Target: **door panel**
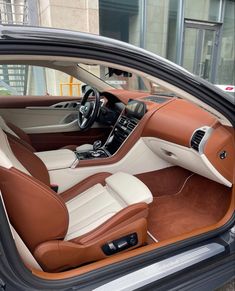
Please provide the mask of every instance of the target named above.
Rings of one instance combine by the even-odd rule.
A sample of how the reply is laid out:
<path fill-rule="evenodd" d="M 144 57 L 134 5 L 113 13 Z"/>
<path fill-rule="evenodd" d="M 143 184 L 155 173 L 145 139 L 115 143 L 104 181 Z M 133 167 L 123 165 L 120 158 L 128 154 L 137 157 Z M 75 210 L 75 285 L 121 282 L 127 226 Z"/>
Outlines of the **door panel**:
<path fill-rule="evenodd" d="M 82 92 L 81 87 L 84 83 L 70 75 L 71 72 L 77 72 L 77 65 L 69 62 L 62 65 L 62 71 L 45 65 L 41 66 L 28 64 L 10 62 L 9 64 L 4 64 L 0 66 L 1 81 L 6 86 L 0 96 L 0 115 L 7 121 L 12 123 L 22 129 L 30 136 L 33 146 L 38 150 L 50 150 L 69 145 L 80 145 L 86 143 L 92 143 L 98 139 L 105 140 L 111 128 L 95 123 L 92 129 L 84 132 L 80 131 L 77 120 L 78 113 Z M 91 95 L 89 100 L 93 100 Z"/>
<path fill-rule="evenodd" d="M 68 127 L 66 130 L 66 124 L 70 123 L 77 118 L 77 111 L 75 110 L 58 109 L 56 108 L 51 109 L 47 108 L 43 109 L 36 109 L 26 108 L 24 109 L 0 109 L 0 115 L 6 120 L 13 123 L 27 132 L 34 133 L 34 127 L 36 133 L 50 132 L 50 129 L 47 127 L 51 127 L 51 132 L 52 132 L 57 132 L 56 126 L 60 132 L 61 126 L 65 125 L 65 131 L 76 131 L 80 130 L 76 122 L 75 122 L 74 126 Z M 38 128 L 42 129 L 39 132 Z"/>
<path fill-rule="evenodd" d="M 24 130 L 29 136 L 34 147 L 38 151 L 51 150 L 60 148 L 69 145 L 76 145 L 78 146 L 87 143 L 92 143 L 98 139 L 104 142 L 107 138 L 111 128 L 95 123 L 92 128 L 86 131 L 80 131 L 77 120 L 78 110 L 76 104 L 80 104 L 73 101 L 71 102 L 63 101 L 47 107 L 39 106 L 40 107 L 17 108 L 0 108 L 0 116 Z"/>
<path fill-rule="evenodd" d="M 81 98 L 76 96 L 77 97 L 71 96 L 53 96 L 49 95 L 37 96 L 19 96 L 10 95 L 6 96 L 0 96 L 0 108 L 24 108 L 32 106 L 50 106 L 54 104 L 58 103 L 62 101 L 80 101 Z"/>
<path fill-rule="evenodd" d="M 29 134 L 30 139 L 34 148 L 38 151 L 44 151 L 58 149 L 65 146 L 70 145 L 77 145 L 77 146 L 88 143 L 92 145 L 95 140 L 100 140 L 104 143 L 106 140 L 110 132 L 110 128 L 92 128 L 86 131 L 74 132 L 55 133 L 33 134 Z"/>

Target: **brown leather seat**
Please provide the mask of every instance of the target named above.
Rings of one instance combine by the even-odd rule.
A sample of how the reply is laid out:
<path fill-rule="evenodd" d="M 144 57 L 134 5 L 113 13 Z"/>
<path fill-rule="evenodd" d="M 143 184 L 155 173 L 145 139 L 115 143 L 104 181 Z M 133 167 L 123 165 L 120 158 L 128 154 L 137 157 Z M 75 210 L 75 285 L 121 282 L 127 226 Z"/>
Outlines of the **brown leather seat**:
<path fill-rule="evenodd" d="M 16 139 L 8 136 L 0 129 L 0 185 L 6 207 L 11 223 L 44 271 L 55 272 L 75 267 L 82 264 L 101 259 L 107 256 L 101 247 L 109 242 L 136 232 L 138 239 L 138 243 L 130 249 L 140 246 L 146 242 L 148 205 L 152 200 L 152 196 L 146 186 L 136 178 L 131 176 L 127 182 L 129 189 L 126 194 L 120 193 L 120 184 L 116 188 L 115 181 L 120 176 L 107 173 L 96 174 L 86 179 L 59 195 L 50 188 L 50 180 L 48 172 L 44 164 L 35 154 Z M 129 185 L 137 182 L 137 187 L 133 192 Z M 94 204 L 96 208 L 98 200 L 102 208 L 94 210 Z M 103 205 L 107 199 L 111 204 Z M 124 179 L 126 174 L 119 173 Z M 110 207 L 112 214 L 106 211 Z M 93 214 L 98 219 L 92 220 Z M 99 211 L 106 215 L 99 215 Z M 95 203 L 90 204 L 93 198 Z M 88 209 L 92 212 L 90 217 Z M 91 220 L 86 224 L 86 219 Z M 144 194 L 141 198 L 142 193 L 141 188 Z"/>

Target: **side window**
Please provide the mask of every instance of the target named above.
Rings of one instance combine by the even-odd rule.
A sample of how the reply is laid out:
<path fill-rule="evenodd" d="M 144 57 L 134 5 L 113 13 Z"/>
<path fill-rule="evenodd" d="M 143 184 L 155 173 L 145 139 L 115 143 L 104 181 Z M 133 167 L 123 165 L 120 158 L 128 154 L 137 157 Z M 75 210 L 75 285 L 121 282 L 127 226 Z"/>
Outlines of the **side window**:
<path fill-rule="evenodd" d="M 38 66 L 24 65 L 10 64 L 12 65 L 0 65 L 0 95 L 4 96 L 11 95 L 17 95 L 22 96 L 31 95 L 39 96 L 43 95 L 64 96 L 81 96 L 81 87 L 83 83 L 76 79 L 63 72 L 49 68 L 42 67 Z"/>

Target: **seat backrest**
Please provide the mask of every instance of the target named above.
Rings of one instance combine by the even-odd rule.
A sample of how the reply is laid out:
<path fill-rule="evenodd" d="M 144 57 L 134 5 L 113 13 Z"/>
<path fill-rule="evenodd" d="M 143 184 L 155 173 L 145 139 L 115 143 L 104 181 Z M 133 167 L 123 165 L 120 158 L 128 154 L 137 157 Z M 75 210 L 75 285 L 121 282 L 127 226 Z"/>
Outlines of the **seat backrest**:
<path fill-rule="evenodd" d="M 34 147 L 32 146 L 31 141 L 28 135 L 22 130 L 20 128 L 9 122 L 6 122 L 0 115 L 0 128 L 9 136 L 13 139 L 17 141 L 23 145 L 31 151 L 34 152 L 36 151 Z"/>
<path fill-rule="evenodd" d="M 12 135 L 18 138 L 21 138 L 15 133 L 16 132 L 12 130 L 7 124 L 4 119 L 0 116 L 0 127 L 3 131 Z"/>
<path fill-rule="evenodd" d="M 50 180 L 48 171 L 45 165 L 41 159 L 17 139 L 10 135 L 7 135 L 7 139 L 9 143 L 10 147 L 16 158 L 32 176 L 42 182 L 48 186 L 50 186 Z"/>
<path fill-rule="evenodd" d="M 48 240 L 63 239 L 67 233 L 68 225 L 68 212 L 63 200 L 57 195 L 46 185 L 34 177 L 30 171 L 30 167 L 26 167 L 17 158 L 12 149 L 5 133 L 0 128 L 0 187 L 9 217 L 12 224 L 29 249 L 33 251 L 37 245 Z M 35 162 L 34 158 L 34 154 L 26 149 L 20 148 L 18 155 L 24 155 L 25 153 L 29 160 Z M 25 160 L 23 157 L 21 161 Z"/>

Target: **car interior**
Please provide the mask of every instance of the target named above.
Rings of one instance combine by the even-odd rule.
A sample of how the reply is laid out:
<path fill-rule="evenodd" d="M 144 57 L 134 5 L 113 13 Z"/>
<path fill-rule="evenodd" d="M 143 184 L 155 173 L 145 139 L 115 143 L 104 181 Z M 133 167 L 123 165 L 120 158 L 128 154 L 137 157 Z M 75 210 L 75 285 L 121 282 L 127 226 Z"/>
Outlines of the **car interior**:
<path fill-rule="evenodd" d="M 0 59 L 0 72 L 7 69 L 9 79 L 17 69 L 18 73 L 27 67 L 28 77 L 24 83 L 22 93 L 18 88 L 23 85 L 15 79 L 4 87 L 0 84 L 0 190 L 17 250 L 25 265 L 34 275 L 52 280 L 72 277 L 196 236 L 216 230 L 228 222 L 234 211 L 234 182 L 235 148 L 234 129 L 228 119 L 215 109 L 204 103 L 191 94 L 165 81 L 124 66 L 99 61 L 74 58 L 38 56 L 5 56 Z"/>

